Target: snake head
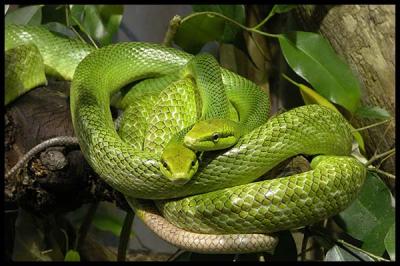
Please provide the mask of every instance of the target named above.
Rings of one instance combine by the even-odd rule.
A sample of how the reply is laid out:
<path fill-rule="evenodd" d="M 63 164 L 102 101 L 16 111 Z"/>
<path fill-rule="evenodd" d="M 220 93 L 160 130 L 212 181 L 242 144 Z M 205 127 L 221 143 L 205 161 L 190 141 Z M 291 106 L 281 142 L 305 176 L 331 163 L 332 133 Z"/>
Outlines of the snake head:
<path fill-rule="evenodd" d="M 199 164 L 196 154 L 191 150 L 186 147 L 182 144 L 176 144 L 172 145 L 167 145 L 164 150 L 161 157 L 160 164 L 160 170 L 162 174 L 175 184 L 182 185 L 188 182 L 198 170 Z"/>
<path fill-rule="evenodd" d="M 227 119 L 211 119 L 207 120 L 203 120 L 196 123 L 189 132 L 185 135 L 184 140 L 184 145 L 189 148 L 196 151 L 211 151 L 225 149 L 235 145 L 238 141 L 241 135 L 241 130 L 240 126 L 237 122 Z"/>

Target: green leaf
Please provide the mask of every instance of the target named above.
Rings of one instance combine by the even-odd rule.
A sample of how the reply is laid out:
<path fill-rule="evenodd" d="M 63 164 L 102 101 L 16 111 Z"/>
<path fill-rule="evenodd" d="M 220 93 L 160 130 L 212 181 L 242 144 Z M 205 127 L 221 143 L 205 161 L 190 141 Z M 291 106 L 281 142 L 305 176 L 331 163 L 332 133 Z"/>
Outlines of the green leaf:
<path fill-rule="evenodd" d="M 394 223 L 394 210 L 392 214 L 392 215 L 385 218 L 386 219 L 381 219 L 380 223 L 375 227 L 367 234 L 363 240 L 363 243 L 361 247 L 362 249 L 379 256 L 383 255 L 385 251 L 385 243 L 384 241 L 387 234 L 390 229 L 391 225 Z"/>
<path fill-rule="evenodd" d="M 234 43 L 235 41 L 239 42 L 240 39 L 238 35 L 240 28 L 228 21 L 220 17 L 213 15 L 203 15 L 193 16 L 194 12 L 190 17 L 182 22 L 177 31 L 174 38 L 175 43 L 187 52 L 195 54 L 199 52 L 206 42 L 217 41 L 227 43 Z M 243 5 L 203 5 L 199 6 L 193 6 L 193 10 L 197 12 L 211 11 L 219 13 L 236 21 L 239 23 L 243 24 L 245 20 L 245 11 Z"/>
<path fill-rule="evenodd" d="M 72 250 L 72 249 L 68 251 L 65 256 L 64 261 L 80 261 L 80 255 L 78 251 L 74 250 Z"/>
<path fill-rule="evenodd" d="M 86 5 L 69 5 L 69 11 L 70 9 L 69 16 L 69 22 L 71 26 L 76 25 L 78 24 L 76 23 L 80 23 L 84 20 L 85 14 L 85 9 Z"/>
<path fill-rule="evenodd" d="M 15 24 L 26 25 L 26 24 L 33 25 L 39 25 L 41 24 L 42 14 L 42 10 L 43 5 L 32 5 L 30 6 L 22 7 L 9 12 L 5 17 L 5 25 L 11 24 Z"/>
<path fill-rule="evenodd" d="M 361 118 L 365 118 L 374 119 L 384 120 L 391 117 L 387 110 L 384 109 L 377 106 L 361 106 L 356 110 L 355 115 Z"/>
<path fill-rule="evenodd" d="M 62 35 L 67 36 L 70 38 L 76 38 L 76 36 L 74 32 L 69 28 L 63 24 L 62 24 L 58 22 L 51 22 L 44 25 L 44 26 L 51 31 L 58 33 Z"/>
<path fill-rule="evenodd" d="M 78 24 L 86 32 L 95 40 L 99 42 L 103 46 L 111 43 L 113 35 L 117 32 L 119 26 L 122 19 L 123 11 L 123 5 L 70 5 L 72 25 Z"/>
<path fill-rule="evenodd" d="M 213 16 L 206 15 L 204 16 L 196 16 L 189 19 L 180 25 L 174 37 L 174 42 L 184 50 L 190 53 L 195 54 L 199 52 L 205 43 L 212 41 L 217 40 L 218 37 L 222 35 L 224 28 L 224 22 L 221 18 Z"/>
<path fill-rule="evenodd" d="M 335 217 L 336 222 L 351 236 L 363 242 L 362 248 L 381 257 L 385 249 L 384 240 L 390 227 L 394 221 L 394 209 L 391 204 L 391 195 L 389 190 L 383 181 L 373 173 L 368 172 L 367 177 L 358 197 L 348 208 Z"/>
<path fill-rule="evenodd" d="M 245 24 L 245 10 L 244 5 L 193 5 L 193 11 L 197 12 L 201 12 L 210 11 L 219 13 L 232 19 L 236 21 L 241 24 Z M 225 21 L 224 29 L 222 35 L 217 40 L 226 43 L 231 43 L 235 40 L 237 35 L 240 30 L 239 26 L 234 25 L 229 22 Z"/>
<path fill-rule="evenodd" d="M 102 215 L 96 215 L 96 216 L 93 221 L 94 226 L 100 230 L 110 232 L 119 238 L 122 227 L 122 222 L 115 218 L 111 216 L 100 214 Z M 131 233 L 131 238 L 133 235 L 133 233 Z"/>
<path fill-rule="evenodd" d="M 110 232 L 116 236 L 119 237 L 123 226 L 124 220 L 124 212 L 117 210 L 114 205 L 110 204 L 102 203 L 98 208 L 95 216 L 93 220 L 93 224 L 97 229 Z M 133 237 L 134 235 L 133 231 L 131 231 L 130 237 Z"/>
<path fill-rule="evenodd" d="M 360 95 L 361 95 L 359 83 L 349 67 L 343 60 L 338 57 L 328 42 L 320 35 L 315 33 L 297 31 L 279 35 L 279 42 L 284 56 L 290 67 L 300 76 L 313 86 L 315 90 L 330 101 L 342 106 L 353 113 L 358 107 L 360 103 Z"/>
<path fill-rule="evenodd" d="M 53 22 L 57 22 L 66 25 L 66 5 L 44 5 L 42 9 L 42 24 L 45 24 Z"/>
<path fill-rule="evenodd" d="M 372 258 L 367 255 L 366 254 L 354 249 L 348 248 L 351 250 L 350 252 L 336 245 L 331 248 L 331 249 L 327 251 L 324 261 L 374 261 Z"/>
<path fill-rule="evenodd" d="M 395 261 L 395 223 L 393 223 L 386 235 L 384 241 L 386 249 L 392 261 Z"/>

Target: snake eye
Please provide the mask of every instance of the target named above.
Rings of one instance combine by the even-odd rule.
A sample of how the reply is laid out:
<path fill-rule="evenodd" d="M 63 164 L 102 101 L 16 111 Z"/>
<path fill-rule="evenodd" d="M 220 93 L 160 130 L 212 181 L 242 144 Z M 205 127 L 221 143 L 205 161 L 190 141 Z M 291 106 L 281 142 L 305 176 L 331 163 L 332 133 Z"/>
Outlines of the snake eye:
<path fill-rule="evenodd" d="M 168 165 L 164 160 L 162 163 L 164 167 L 168 169 Z"/>
<path fill-rule="evenodd" d="M 191 163 L 192 166 L 195 166 L 196 163 L 194 159 Z"/>
<path fill-rule="evenodd" d="M 213 141 L 216 142 L 217 142 L 220 136 L 219 137 L 219 133 L 214 133 L 212 136 Z"/>

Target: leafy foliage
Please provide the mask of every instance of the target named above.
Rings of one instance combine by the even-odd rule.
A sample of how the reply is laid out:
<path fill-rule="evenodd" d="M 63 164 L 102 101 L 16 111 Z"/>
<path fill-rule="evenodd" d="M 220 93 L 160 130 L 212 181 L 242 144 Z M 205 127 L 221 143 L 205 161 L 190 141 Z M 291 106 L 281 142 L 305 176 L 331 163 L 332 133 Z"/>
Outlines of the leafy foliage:
<path fill-rule="evenodd" d="M 361 106 L 355 111 L 355 115 L 361 118 L 375 119 L 382 120 L 390 118 L 391 116 L 388 112 L 388 111 L 384 109 L 377 106 Z"/>
<path fill-rule="evenodd" d="M 13 11 L 8 12 L 6 16 L 5 17 L 5 24 L 19 24 L 23 25 L 27 24 L 32 25 L 39 25 L 41 24 L 42 14 L 42 5 L 31 5 L 33 6 L 28 6 L 13 10 Z"/>
<path fill-rule="evenodd" d="M 68 251 L 65 256 L 64 261 L 80 261 L 80 255 L 78 251 L 74 250 L 72 250 L 72 249 Z"/>
<path fill-rule="evenodd" d="M 83 32 L 85 32 L 95 40 L 99 42 L 103 46 L 111 43 L 113 35 L 117 32 L 119 26 L 122 19 L 123 11 L 123 5 L 70 5 L 70 17 L 72 25 L 78 25 Z"/>
<path fill-rule="evenodd" d="M 325 256 L 324 261 L 374 261 L 372 258 L 365 254 L 357 250 L 347 250 L 342 248 L 337 245 L 335 245 L 329 250 L 328 251 Z"/>
<path fill-rule="evenodd" d="M 103 231 L 107 231 L 111 233 L 117 237 L 119 237 L 123 226 L 124 217 L 123 219 L 123 213 L 117 209 L 115 209 L 113 205 L 105 203 L 101 203 L 99 207 L 93 220 L 93 225 L 98 229 Z M 134 237 L 134 233 L 132 230 L 130 236 L 130 237 Z"/>
<path fill-rule="evenodd" d="M 369 171 L 366 180 L 362 188 L 358 198 L 354 201 L 352 205 L 335 217 L 338 224 L 342 226 L 346 233 L 363 242 L 362 248 L 376 255 L 381 256 L 385 250 L 385 239 L 394 222 L 394 209 L 391 203 L 391 194 L 389 190 L 382 180 L 374 174 Z"/>
<path fill-rule="evenodd" d="M 393 223 L 386 235 L 384 241 L 386 249 L 392 261 L 395 261 L 395 223 Z"/>
<path fill-rule="evenodd" d="M 349 67 L 345 62 L 338 57 L 328 42 L 320 35 L 315 33 L 297 31 L 279 35 L 279 42 L 284 56 L 290 67 L 300 76 L 308 82 L 323 96 L 329 100 L 344 107 L 351 112 L 354 112 L 358 107 L 360 103 L 360 97 L 361 93 L 359 83 Z"/>
<path fill-rule="evenodd" d="M 102 46 L 106 45 L 111 43 L 113 37 L 117 31 L 121 22 L 124 9 L 122 5 L 44 5 L 30 5 L 28 6 L 22 7 L 7 13 L 5 19 L 5 23 L 37 25 L 47 25 L 49 29 L 71 37 L 71 31 L 70 27 L 75 27 L 83 33 L 92 38 Z"/>
<path fill-rule="evenodd" d="M 213 41 L 217 41 L 227 43 L 234 43 L 239 40 L 238 34 L 240 29 L 234 25 L 222 18 L 211 14 L 202 16 L 198 16 L 194 13 L 183 20 L 177 31 L 174 39 L 175 43 L 181 47 L 186 51 L 192 53 L 198 53 L 203 46 L 208 42 Z M 234 20 L 241 24 L 243 24 L 245 20 L 245 11 L 243 5 L 200 5 L 192 7 L 195 12 L 200 12 L 209 11 L 216 12 Z M 196 35 L 192 33 L 196 31 Z"/>

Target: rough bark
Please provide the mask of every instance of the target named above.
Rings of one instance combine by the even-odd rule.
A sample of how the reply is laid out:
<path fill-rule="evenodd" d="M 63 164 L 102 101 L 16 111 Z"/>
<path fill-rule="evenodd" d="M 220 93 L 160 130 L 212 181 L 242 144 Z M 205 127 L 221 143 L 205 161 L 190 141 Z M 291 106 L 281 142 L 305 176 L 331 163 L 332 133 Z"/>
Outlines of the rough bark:
<path fill-rule="evenodd" d="M 395 5 L 347 5 L 325 6 L 313 6 L 305 5 L 295 9 L 294 13 L 296 20 L 306 31 L 318 31 L 330 42 L 334 49 L 349 65 L 360 81 L 362 92 L 362 106 L 378 106 L 385 109 L 394 117 L 395 111 Z M 373 128 L 361 132 L 365 142 L 368 157 L 372 156 L 374 152 L 381 153 L 394 148 L 395 142 L 395 127 L 394 122 Z M 381 170 L 395 174 L 395 157 L 393 156 L 382 164 Z M 369 119 L 354 119 L 353 123 L 356 129 L 376 122 Z M 390 184 L 394 185 L 394 180 L 387 180 Z"/>
<path fill-rule="evenodd" d="M 116 202 L 121 207 L 125 209 L 123 197 L 98 178 L 86 161 L 78 147 L 50 147 L 33 158 L 21 172 L 5 180 L 5 202 L 10 205 L 10 209 L 14 209 L 18 206 L 38 214 L 55 213 L 73 210 L 85 203 L 101 200 Z M 5 166 L 6 172 L 27 152 L 39 143 L 56 136 L 74 136 L 69 107 L 69 82 L 57 82 L 51 81 L 48 86 L 34 89 L 18 99 L 8 107 L 5 116 L 6 120 L 5 137 Z"/>

